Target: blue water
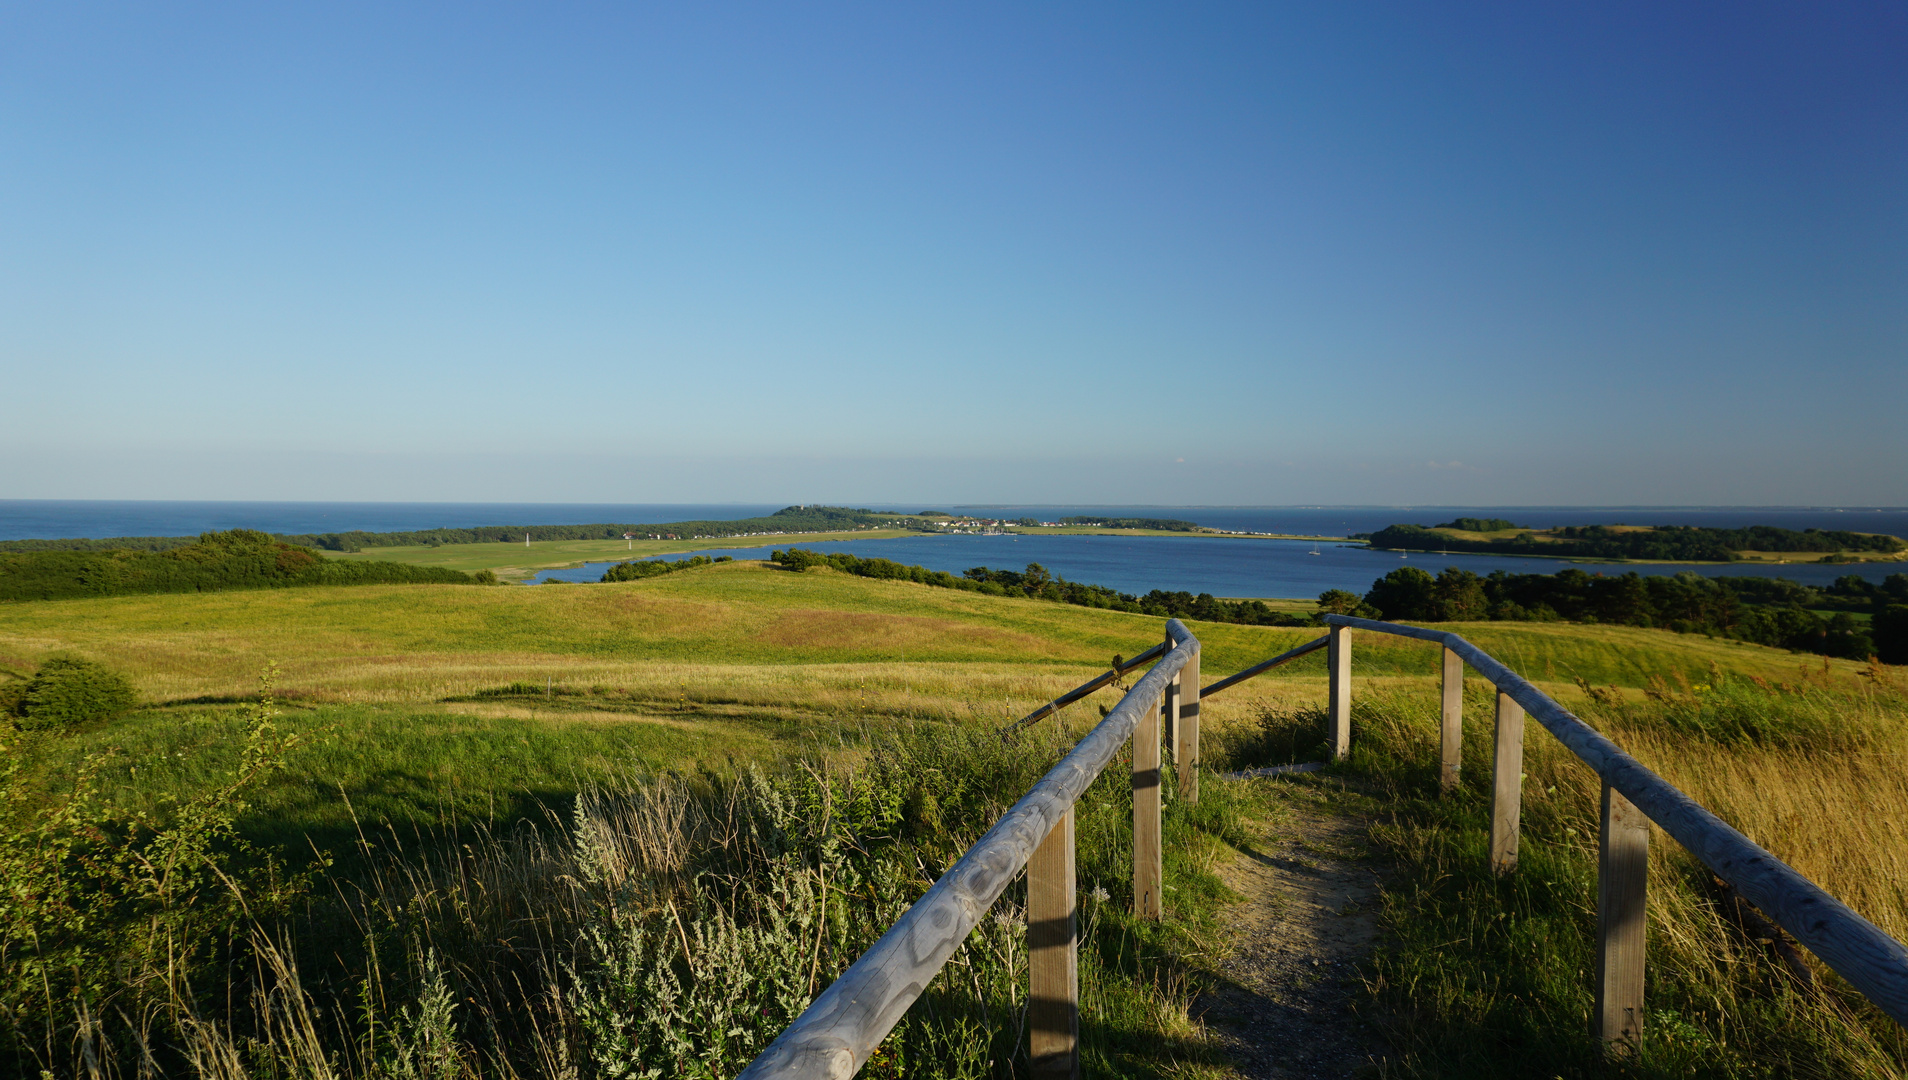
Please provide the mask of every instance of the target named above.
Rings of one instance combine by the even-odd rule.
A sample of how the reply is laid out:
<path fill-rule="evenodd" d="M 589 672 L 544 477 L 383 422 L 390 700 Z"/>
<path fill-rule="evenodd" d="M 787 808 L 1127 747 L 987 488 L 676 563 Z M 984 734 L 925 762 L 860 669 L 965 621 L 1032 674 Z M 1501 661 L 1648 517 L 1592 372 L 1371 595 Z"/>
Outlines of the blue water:
<path fill-rule="evenodd" d="M 1032 517 L 1045 521 L 1096 514 L 1111 516 L 1176 518 L 1223 530 L 1331 536 L 1374 532 L 1392 524 L 1436 525 L 1461 516 L 1505 518 L 1520 526 L 1532 528 L 1598 524 L 1685 525 L 1731 528 L 1761 524 L 1798 530 L 1816 528 L 1908 535 L 1908 508 L 1602 507 L 1466 507 L 1444 506 L 1384 507 L 1058 507 L 954 506 L 943 510 L 1009 519 Z"/>
<path fill-rule="evenodd" d="M 887 558 L 955 573 L 979 565 L 1015 570 L 1037 561 L 1061 576 L 1138 594 L 1156 588 L 1229 596 L 1312 597 L 1329 587 L 1365 591 L 1373 579 L 1402 564 L 1434 571 L 1454 565 L 1477 572 L 1554 572 L 1570 564 L 1554 560 L 1472 555 L 1411 555 L 1408 559 L 1359 547 L 1311 543 L 1262 540 L 1090 537 L 923 536 L 892 540 L 858 540 L 803 546 Z M 777 504 L 644 504 L 203 502 L 0 500 L 0 539 L 184 535 L 240 527 L 290 534 L 349 531 L 404 531 L 443 527 L 737 519 L 771 513 Z M 1459 516 L 1497 516 L 1531 528 L 1568 524 L 1685 524 L 1729 527 L 1753 524 L 1908 534 L 1908 508 L 1345 507 L 986 507 L 921 505 L 880 506 L 909 512 L 931 509 L 1046 520 L 1090 514 L 1181 518 L 1217 528 L 1246 531 L 1334 535 L 1373 531 L 1393 523 L 1433 524 Z M 1873 580 L 1908 569 L 1906 563 L 1847 566 L 1796 564 L 1781 566 L 1585 565 L 1592 572 L 1674 573 L 1689 568 L 1706 575 L 1774 574 L 1817 585 L 1851 573 Z M 545 578 L 595 582 L 607 563 L 548 573 Z M 742 558 L 765 558 L 769 547 L 710 551 Z"/>
<path fill-rule="evenodd" d="M 1256 539 L 1050 536 L 994 537 L 973 535 L 908 537 L 799 544 L 804 548 L 882 558 L 957 574 L 974 566 L 1019 570 L 1032 561 L 1067 579 L 1139 594 L 1155 589 L 1207 592 L 1224 597 L 1313 597 L 1330 588 L 1366 592 L 1376 578 L 1407 564 L 1433 573 L 1452 565 L 1483 575 L 1502 569 L 1514 573 L 1552 573 L 1574 565 L 1593 573 L 1672 574 L 1690 569 L 1708 576 L 1756 575 L 1781 577 L 1821 586 L 1852 573 L 1873 581 L 1908 570 L 1905 563 L 1837 565 L 1791 564 L 1778 567 L 1755 565 L 1600 564 L 1501 556 L 1380 553 L 1358 545 Z M 542 572 L 537 580 L 597 582 L 611 563 L 594 563 L 578 568 Z M 765 559 L 772 547 L 714 549 L 695 553 L 742 559 Z"/>

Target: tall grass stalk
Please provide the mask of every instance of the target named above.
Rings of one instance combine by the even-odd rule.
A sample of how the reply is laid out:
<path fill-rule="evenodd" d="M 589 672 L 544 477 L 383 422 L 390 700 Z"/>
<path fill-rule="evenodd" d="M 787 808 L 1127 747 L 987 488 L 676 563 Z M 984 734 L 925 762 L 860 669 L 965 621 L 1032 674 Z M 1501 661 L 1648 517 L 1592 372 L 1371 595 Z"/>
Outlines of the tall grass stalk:
<path fill-rule="evenodd" d="M 215 963 L 172 978 L 191 956 L 120 955 L 119 981 L 163 986 L 146 1023 L 89 1012 L 98 998 L 76 997 L 80 1012 L 56 1017 L 61 1001 L 39 1009 L 71 1038 L 24 1054 L 36 1067 L 93 1076 L 449 1080 L 470 1077 L 624 1078 L 733 1076 L 880 935 L 1066 746 L 1058 733 L 1009 747 L 983 729 L 935 726 L 877 738 L 856 758 L 687 775 L 630 777 L 585 787 L 563 812 L 501 828 L 361 829 L 355 853 L 300 910 L 232 924 Z M 1130 792 L 1117 765 L 1081 805 L 1080 870 L 1090 882 L 1081 968 L 1086 997 L 1085 1052 L 1089 1075 L 1198 1075 L 1215 1067 L 1188 1010 L 1193 989 L 1180 954 L 1198 951 L 1205 920 L 1225 891 L 1209 873 L 1218 836 L 1237 831 L 1223 796 L 1168 814 L 1169 882 L 1180 917 L 1164 926 L 1129 919 Z M 1010 1077 L 1025 1069 L 1026 958 L 1023 887 L 1013 888 L 869 1062 L 867 1076 Z M 31 1033 L 14 1024 L 15 1060 Z M 242 905 L 246 887 L 232 880 L 228 894 Z"/>
<path fill-rule="evenodd" d="M 1400 866 L 1386 896 L 1387 937 L 1366 972 L 1404 1076 L 1908 1077 L 1908 1036 L 1896 1025 L 1748 908 L 1659 829 L 1651 839 L 1646 1038 L 1639 1062 L 1605 1065 L 1588 1025 L 1593 989 L 1599 779 L 1535 724 L 1527 725 L 1521 847 L 1517 872 L 1499 881 L 1487 871 L 1492 697 L 1474 683 L 1467 694 L 1462 789 L 1448 798 L 1436 792 L 1436 692 L 1425 684 L 1361 689 L 1355 699 L 1353 752 L 1341 775 L 1367 789 L 1374 837 Z M 1790 680 L 1734 675 L 1713 667 L 1707 676 L 1651 678 L 1642 697 L 1584 683 L 1579 714 L 1674 783 L 1898 938 L 1908 931 L 1908 897 L 1901 888 L 1908 848 L 1908 782 L 1900 765 L 1908 743 L 1908 703 L 1882 672 L 1855 680 L 1806 665 Z M 1268 709 L 1257 732 L 1235 738 L 1236 750 L 1261 757 L 1302 759 L 1318 751 L 1323 718 L 1315 707 Z"/>

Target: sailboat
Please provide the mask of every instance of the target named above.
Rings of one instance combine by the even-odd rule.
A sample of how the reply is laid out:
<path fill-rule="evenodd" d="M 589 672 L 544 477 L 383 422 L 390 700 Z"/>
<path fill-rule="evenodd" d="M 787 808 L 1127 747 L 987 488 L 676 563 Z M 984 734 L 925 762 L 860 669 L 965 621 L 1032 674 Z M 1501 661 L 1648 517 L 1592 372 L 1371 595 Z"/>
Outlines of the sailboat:
<path fill-rule="evenodd" d="M 1316 541 L 1315 542 L 1313 548 L 1308 554 L 1316 556 L 1321 554 Z"/>

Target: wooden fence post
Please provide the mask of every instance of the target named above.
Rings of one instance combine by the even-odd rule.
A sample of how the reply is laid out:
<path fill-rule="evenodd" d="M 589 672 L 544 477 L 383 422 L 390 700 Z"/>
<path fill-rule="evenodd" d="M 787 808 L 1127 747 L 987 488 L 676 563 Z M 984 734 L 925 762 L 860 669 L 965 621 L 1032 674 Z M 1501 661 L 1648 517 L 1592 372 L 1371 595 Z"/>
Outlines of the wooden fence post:
<path fill-rule="evenodd" d="M 1329 736 L 1333 760 L 1342 760 L 1348 755 L 1350 742 L 1351 654 L 1351 631 L 1349 627 L 1335 625 L 1330 628 L 1330 644 L 1328 648 L 1329 680 L 1328 712 L 1330 729 Z"/>
<path fill-rule="evenodd" d="M 1163 736 L 1162 741 L 1163 747 L 1169 748 L 1174 761 L 1178 761 L 1180 755 L 1179 730 L 1181 720 L 1179 698 L 1181 688 L 1178 675 L 1174 680 L 1167 688 L 1162 698 L 1160 711 Z"/>
<path fill-rule="evenodd" d="M 1599 859 L 1596 994 L 1594 1025 L 1608 1057 L 1634 1057 L 1640 1047 L 1644 1014 L 1645 965 L 1649 819 L 1607 783 L 1603 785 Z"/>
<path fill-rule="evenodd" d="M 1156 703 L 1154 707 L 1141 710 L 1141 717 L 1133 735 L 1132 751 L 1133 847 L 1133 912 L 1136 917 L 1158 919 L 1162 916 L 1163 855 L 1161 841 L 1160 706 Z"/>
<path fill-rule="evenodd" d="M 1522 763 L 1522 742 L 1524 711 L 1520 705 L 1500 690 L 1496 697 L 1495 742 L 1490 850 L 1490 868 L 1499 876 L 1516 869 L 1521 799 Z"/>
<path fill-rule="evenodd" d="M 1442 696 L 1440 762 L 1440 787 L 1442 792 L 1452 792 L 1459 786 L 1462 750 L 1462 721 L 1464 662 L 1460 656 L 1448 648 L 1442 648 Z"/>
<path fill-rule="evenodd" d="M 1190 804 L 1197 804 L 1199 796 L 1200 734 L 1200 655 L 1195 647 L 1176 680 L 1177 694 L 1177 740 L 1174 751 L 1174 759 L 1178 771 L 1177 784 L 1178 797 Z"/>
<path fill-rule="evenodd" d="M 1074 1080 L 1078 1075 L 1078 1021 L 1077 920 L 1075 854 L 1075 811 L 1071 806 L 1028 860 L 1027 907 L 1030 986 L 1028 1014 L 1029 1054 L 1033 1075 L 1044 1080 Z"/>
<path fill-rule="evenodd" d="M 1161 703 L 1161 717 L 1164 744 L 1177 760 L 1178 746 L 1178 693 L 1181 680 L 1176 673 Z M 1165 637 L 1164 648 L 1169 651 L 1177 644 L 1168 632 Z"/>

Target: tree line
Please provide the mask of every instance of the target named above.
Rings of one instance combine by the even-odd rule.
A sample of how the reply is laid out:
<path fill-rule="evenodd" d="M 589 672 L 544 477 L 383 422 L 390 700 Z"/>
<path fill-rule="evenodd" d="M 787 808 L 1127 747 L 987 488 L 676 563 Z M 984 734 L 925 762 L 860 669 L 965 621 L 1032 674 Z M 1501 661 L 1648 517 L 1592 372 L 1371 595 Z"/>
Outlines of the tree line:
<path fill-rule="evenodd" d="M 1563 557 L 1629 559 L 1648 561 L 1738 561 L 1741 551 L 1832 554 L 1844 551 L 1898 553 L 1908 549 L 1908 544 L 1894 536 L 1812 528 L 1799 531 L 1767 526 L 1728 529 L 1696 526 L 1661 526 L 1646 530 L 1630 530 L 1600 525 L 1560 527 L 1541 537 L 1531 530 L 1513 537 L 1483 540 L 1448 536 L 1433 528 L 1463 528 L 1466 524 L 1496 526 L 1465 531 L 1495 531 L 1517 527 L 1500 519 L 1462 519 L 1432 528 L 1397 523 L 1366 537 L 1373 547 L 1397 550 L 1446 551 Z"/>
<path fill-rule="evenodd" d="M 384 562 L 345 562 L 328 560 L 310 548 L 291 545 L 260 531 L 242 529 L 203 534 L 190 544 L 159 552 L 141 550 L 0 552 L 0 600 L 44 600 L 138 594 L 203 592 L 304 586 L 415 583 L 494 583 L 496 578 L 489 570 L 472 575 L 449 569 Z"/>
<path fill-rule="evenodd" d="M 1228 601 L 1206 593 L 1154 590 L 1142 596 L 1122 592 L 1103 586 L 1072 582 L 1053 574 L 1037 563 L 1030 563 L 1024 571 L 996 570 L 982 566 L 968 569 L 961 576 L 879 558 L 864 558 L 846 553 L 825 553 L 796 548 L 771 552 L 772 563 L 797 572 L 821 565 L 853 575 L 882 580 L 909 581 L 930 586 L 1072 604 L 1078 606 L 1159 616 L 1253 625 L 1286 626 L 1312 625 L 1313 620 L 1275 611 L 1259 600 Z"/>
<path fill-rule="evenodd" d="M 1690 570 L 1673 576 L 1602 575 L 1571 568 L 1556 574 L 1511 574 L 1501 571 L 1486 577 L 1452 567 L 1436 577 L 1417 567 L 1400 568 L 1375 581 L 1366 595 L 1331 589 L 1319 595 L 1317 613 L 1307 616 L 1278 612 L 1259 600 L 1223 600 L 1206 593 L 1153 590 L 1141 596 L 1063 579 L 1035 562 L 1021 572 L 974 567 L 959 575 L 880 559 L 794 548 L 772 552 L 773 563 L 794 571 L 822 565 L 853 575 L 1165 617 L 1262 626 L 1314 626 L 1326 612 L 1409 622 L 1510 620 L 1606 623 L 1706 634 L 1794 650 L 1859 660 L 1875 655 L 1887 663 L 1908 664 L 1908 574 L 1892 574 L 1878 586 L 1851 574 L 1823 590 L 1778 577 L 1703 577 Z M 1810 608 L 1840 609 L 1825 617 Z"/>
<path fill-rule="evenodd" d="M 932 531 L 917 517 L 878 513 L 865 509 L 812 506 L 790 506 L 765 517 L 718 521 L 688 521 L 668 523 L 603 523 L 576 525 L 514 525 L 385 532 L 356 531 L 300 534 L 271 534 L 275 539 L 298 546 L 355 553 L 369 548 L 481 543 L 522 543 L 527 535 L 532 541 L 621 539 L 627 534 L 681 539 L 720 538 L 775 532 L 827 532 L 879 527 Z M 124 537 L 120 538 L 35 539 L 0 541 L 0 552 L 141 550 L 164 551 L 196 544 L 194 537 Z"/>
<path fill-rule="evenodd" d="M 731 556 L 712 557 L 699 555 L 686 559 L 670 561 L 662 560 L 638 560 L 619 563 L 610 567 L 599 580 L 604 583 L 642 580 L 698 567 L 733 561 Z"/>
<path fill-rule="evenodd" d="M 1511 574 L 1500 571 L 1485 577 L 1453 567 L 1434 577 L 1420 568 L 1402 567 L 1377 580 L 1363 597 L 1337 589 L 1320 595 L 1321 610 L 1406 622 L 1507 620 L 1605 623 L 1698 633 L 1855 660 L 1876 656 L 1888 663 L 1908 664 L 1908 574 L 1891 574 L 1878 586 L 1852 574 L 1821 590 L 1782 578 L 1701 576 L 1690 570 L 1671 576 L 1603 575 L 1572 568 L 1553 574 Z M 1826 618 L 1811 608 L 1837 608 Z M 1865 625 L 1858 613 L 1871 616 Z"/>

